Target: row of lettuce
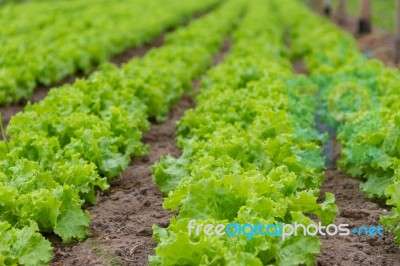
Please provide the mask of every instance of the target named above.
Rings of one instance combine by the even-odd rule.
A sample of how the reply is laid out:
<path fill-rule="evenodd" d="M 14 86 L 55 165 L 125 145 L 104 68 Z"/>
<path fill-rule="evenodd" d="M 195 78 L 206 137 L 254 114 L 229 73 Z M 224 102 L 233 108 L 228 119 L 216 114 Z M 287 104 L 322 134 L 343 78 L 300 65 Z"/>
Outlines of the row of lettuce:
<path fill-rule="evenodd" d="M 393 207 L 391 216 L 381 216 L 381 222 L 389 230 L 394 230 L 396 241 L 400 244 L 400 115 L 399 111 L 400 103 L 400 92 L 398 84 L 400 84 L 400 70 L 385 67 L 382 62 L 366 58 L 358 49 L 354 39 L 323 19 L 314 15 L 304 7 L 294 1 L 288 1 L 288 5 L 281 5 L 281 13 L 288 28 L 292 28 L 292 46 L 295 52 L 295 56 L 303 57 L 307 67 L 313 77 L 313 82 L 319 86 L 319 92 L 323 108 L 320 113 L 325 121 L 338 128 L 338 138 L 342 148 L 339 166 L 353 177 L 362 178 L 365 182 L 360 186 L 369 198 L 387 199 L 386 204 Z"/>
<path fill-rule="evenodd" d="M 314 130 L 314 114 L 317 102 L 315 96 L 303 96 L 302 89 L 308 80 L 304 77 L 294 75 L 284 42 L 285 31 L 277 19 L 276 8 L 269 0 L 246 1 L 246 15 L 234 35 L 231 53 L 225 61 L 210 71 L 202 81 L 196 109 L 187 112 L 179 123 L 177 143 L 182 152 L 181 158 L 163 157 L 153 168 L 155 181 L 163 192 L 168 195 L 163 204 L 164 208 L 179 212 L 178 216 L 171 218 L 169 228 L 153 227 L 154 237 L 158 243 L 154 256 L 149 257 L 152 265 L 313 265 L 314 255 L 320 251 L 320 240 L 315 236 L 304 236 L 302 232 L 285 240 L 278 236 L 252 234 L 249 227 L 232 237 L 226 233 L 218 236 L 205 234 L 203 228 L 222 224 L 226 231 L 228 224 L 247 224 L 254 225 L 259 224 L 300 223 L 306 226 L 315 223 L 308 215 L 316 215 L 324 224 L 332 222 L 337 211 L 333 195 L 328 193 L 322 203 L 317 202 L 320 186 L 323 179 L 324 160 L 321 156 L 320 137 Z"/>
<path fill-rule="evenodd" d="M 149 150 L 141 141 L 142 132 L 149 128 L 148 118 L 153 117 L 161 121 L 166 118 L 168 110 L 191 85 L 193 80 L 204 72 L 212 63 L 214 55 L 217 54 L 225 38 L 235 26 L 242 11 L 241 5 L 235 1 L 223 5 L 215 11 L 168 35 L 162 48 L 152 50 L 141 59 L 133 59 L 120 69 L 112 65 L 105 66 L 85 80 L 78 80 L 74 84 L 51 90 L 48 96 L 39 103 L 26 106 L 25 110 L 12 118 L 6 132 L 11 140 L 0 142 L 0 236 L 0 265 L 46 265 L 52 257 L 50 244 L 40 233 L 54 233 L 61 237 L 64 242 L 69 242 L 74 238 L 81 240 L 85 237 L 90 221 L 88 211 L 82 211 L 83 202 L 96 203 L 95 188 L 107 189 L 109 179 L 118 175 L 123 169 L 127 168 L 132 156 L 141 156 Z"/>
<path fill-rule="evenodd" d="M 34 1 L 21 5 L 6 5 L 0 9 L 0 24 L 5 26 L 0 28 L 0 104 L 10 104 L 30 97 L 34 89 L 40 84 L 49 85 L 79 71 L 87 73 L 96 65 L 106 61 L 113 55 L 119 54 L 130 47 L 137 47 L 153 39 L 167 29 L 178 24 L 182 24 L 191 14 L 202 11 L 219 2 L 215 0 L 198 1 L 156 0 L 123 0 L 119 1 L 91 0 L 85 1 L 74 0 L 70 1 Z"/>

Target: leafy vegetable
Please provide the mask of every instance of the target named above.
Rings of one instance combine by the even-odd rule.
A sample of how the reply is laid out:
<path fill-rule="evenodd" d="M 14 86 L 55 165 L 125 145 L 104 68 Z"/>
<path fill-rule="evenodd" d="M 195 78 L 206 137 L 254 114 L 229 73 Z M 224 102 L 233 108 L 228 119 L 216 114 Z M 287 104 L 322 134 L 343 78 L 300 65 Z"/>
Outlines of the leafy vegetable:
<path fill-rule="evenodd" d="M 163 204 L 164 208 L 180 212 L 172 219 L 168 228 L 153 227 L 154 237 L 158 243 L 154 256 L 149 257 L 151 265 L 313 265 L 314 254 L 319 252 L 320 244 L 317 237 L 307 236 L 294 236 L 284 241 L 278 237 L 258 235 L 247 241 L 245 235 L 235 237 L 188 234 L 188 222 L 194 218 L 196 224 L 260 223 L 301 223 L 307 225 L 316 223 L 305 214 L 316 214 L 324 224 L 332 222 L 337 211 L 333 195 L 327 194 L 324 203 L 317 202 L 320 187 L 323 177 L 324 162 L 321 156 L 320 137 L 314 130 L 315 97 L 299 97 L 295 90 L 297 86 L 305 81 L 291 72 L 291 65 L 283 44 L 284 28 L 279 26 L 277 15 L 268 1 L 243 1 L 237 0 L 230 4 L 245 3 L 247 12 L 233 36 L 232 54 L 220 65 L 212 69 L 202 81 L 201 92 L 197 99 L 197 106 L 194 110 L 188 111 L 178 124 L 178 135 L 177 142 L 182 151 L 181 158 L 164 157 L 153 168 L 155 181 L 167 196 Z M 291 101 L 296 101 L 296 107 L 292 106 Z"/>
<path fill-rule="evenodd" d="M 121 53 L 130 47 L 138 47 L 150 41 L 167 29 L 182 23 L 194 13 L 201 12 L 218 2 L 214 0 L 199 1 L 155 0 L 123 0 L 111 2 L 104 0 L 70 1 L 30 1 L 24 4 L 16 5 L 6 5 L 0 9 L 0 24 L 8 26 L 0 28 L 0 104 L 8 104 L 29 98 L 35 88 L 40 84 L 49 85 L 61 80 L 67 76 L 78 72 L 89 73 L 96 65 L 106 62 L 110 57 Z"/>
<path fill-rule="evenodd" d="M 52 249 L 50 243 L 41 236 L 37 231 L 38 230 L 37 226 L 33 223 L 20 229 L 15 229 L 11 227 L 11 225 L 3 221 L 0 224 L 0 263 L 3 265 L 20 265 L 35 266 L 46 265 L 51 257 Z"/>
<path fill-rule="evenodd" d="M 361 186 L 361 190 L 365 192 L 368 197 L 386 199 L 389 206 L 393 206 L 391 215 L 381 217 L 382 223 L 396 234 L 396 242 L 400 243 L 400 203 L 399 199 L 400 170 L 400 136 L 399 90 L 400 74 L 399 70 L 385 67 L 382 62 L 366 58 L 358 49 L 353 38 L 319 17 L 314 15 L 300 4 L 290 1 L 289 5 L 280 5 L 283 19 L 292 30 L 292 44 L 295 56 L 303 57 L 315 83 L 319 88 L 319 93 L 322 104 L 320 115 L 324 120 L 337 128 L 339 140 L 342 148 L 339 166 L 353 177 L 361 178 L 365 181 Z M 333 105 L 340 107 L 336 110 L 340 115 L 339 117 L 328 107 Z"/>
<path fill-rule="evenodd" d="M 187 26 L 169 35 L 164 46 L 153 50 L 141 59 L 133 59 L 121 68 L 111 65 L 105 65 L 85 80 L 78 80 L 74 84 L 51 90 L 45 99 L 35 104 L 28 104 L 23 112 L 19 113 L 12 118 L 7 128 L 9 141 L 0 142 L 0 194 L 2 198 L 0 205 L 0 220 L 13 225 L 12 230 L 20 230 L 31 225 L 43 233 L 53 232 L 60 236 L 64 242 L 68 243 L 74 238 L 81 240 L 85 239 L 90 220 L 88 211 L 82 211 L 82 204 L 86 201 L 94 204 L 96 200 L 95 193 L 96 187 L 104 190 L 109 187 L 108 180 L 116 176 L 127 167 L 132 156 L 141 156 L 149 150 L 141 141 L 142 135 L 149 127 L 148 117 L 156 117 L 160 120 L 165 119 L 169 109 L 191 86 L 192 81 L 212 64 L 212 59 L 235 24 L 241 12 L 241 6 L 232 6 L 227 4 Z M 43 255 L 37 265 L 50 261 L 51 257 L 44 244 L 33 246 L 38 247 L 37 254 Z M 216 18 L 223 20 L 220 24 L 214 25 Z M 200 4 L 193 2 L 192 11 Z M 182 6 L 189 6 L 191 2 L 186 2 Z M 11 255 L 4 253 L 6 259 Z M 178 11 L 174 16 L 180 16 Z"/>

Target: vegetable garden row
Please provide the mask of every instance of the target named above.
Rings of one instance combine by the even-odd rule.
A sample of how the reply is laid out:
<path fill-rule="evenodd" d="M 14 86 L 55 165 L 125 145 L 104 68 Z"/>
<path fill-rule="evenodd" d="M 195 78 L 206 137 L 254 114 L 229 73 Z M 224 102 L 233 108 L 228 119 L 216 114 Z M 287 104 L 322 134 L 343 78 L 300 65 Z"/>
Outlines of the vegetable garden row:
<path fill-rule="evenodd" d="M 29 99 L 34 89 L 40 84 L 49 85 L 79 71 L 87 73 L 100 63 L 107 61 L 113 55 L 118 54 L 130 47 L 140 46 L 153 39 L 168 28 L 183 23 L 191 14 L 202 11 L 217 1 L 206 1 L 197 2 L 191 1 L 176 1 L 154 0 L 146 1 L 140 0 L 102 1 L 74 1 L 41 1 L 30 3 L 26 5 L 7 5 L 0 10 L 0 24 L 8 26 L 0 28 L 0 61 L 1 65 L 0 74 L 0 104 L 8 104 L 17 102 L 23 99 Z"/>
<path fill-rule="evenodd" d="M 393 207 L 391 217 L 382 217 L 381 222 L 390 230 L 395 229 L 396 240 L 400 242 L 399 213 L 399 177 L 400 124 L 398 108 L 399 104 L 399 90 L 400 72 L 396 69 L 386 67 L 379 60 L 368 60 L 359 52 L 353 39 L 330 24 L 315 16 L 311 16 L 307 21 L 303 18 L 311 12 L 299 6 L 294 4 L 281 12 L 287 15 L 287 20 L 293 28 L 295 36 L 294 49 L 297 54 L 303 56 L 308 69 L 320 89 L 320 101 L 324 104 L 325 108 L 322 114 L 326 121 L 338 128 L 338 136 L 342 149 L 340 162 L 340 168 L 353 177 L 363 178 L 366 182 L 360 187 L 368 197 L 375 198 L 388 199 L 387 204 Z M 318 30 L 310 31 L 310 28 L 316 28 L 318 24 Z M 309 42 L 310 37 L 314 42 Z"/>
<path fill-rule="evenodd" d="M 110 189 L 109 181 L 128 167 L 132 157 L 140 157 L 149 152 L 142 140 L 152 121 L 162 123 L 181 96 L 191 90 L 193 81 L 202 76 L 196 108 L 187 112 L 177 125 L 177 144 L 181 151 L 181 157 L 166 156 L 153 166 L 154 180 L 166 197 L 163 205 L 165 209 L 177 211 L 167 228 L 152 227 L 157 246 L 149 260 L 152 265 L 312 265 L 322 246 L 318 236 L 298 234 L 287 238 L 258 234 L 233 237 L 226 235 L 188 234 L 192 220 L 196 226 L 238 223 L 243 224 L 332 224 L 338 211 L 333 194 L 327 193 L 320 199 L 320 189 L 324 180 L 325 160 L 321 154 L 325 137 L 316 130 L 315 115 L 336 128 L 342 149 L 340 167 L 350 175 L 365 180 L 361 188 L 368 197 L 383 199 L 393 208 L 391 214 L 380 219 L 386 230 L 393 231 L 400 244 L 400 119 L 397 109 L 398 105 L 400 74 L 398 70 L 386 68 L 380 61 L 366 59 L 358 50 L 354 40 L 295 0 L 276 0 L 180 1 L 126 0 L 105 3 L 107 10 L 91 1 L 74 1 L 49 3 L 40 1 L 24 5 L 8 5 L 0 10 L 0 21 L 11 21 L 10 26 L 0 30 L 0 102 L 8 104 L 28 97 L 39 83 L 50 84 L 79 70 L 88 72 L 96 65 L 132 46 L 139 46 L 196 13 L 214 6 L 212 11 L 167 35 L 163 47 L 149 51 L 143 58 L 134 58 L 120 67 L 106 63 L 86 78 L 50 91 L 47 97 L 38 103 L 28 105 L 11 119 L 6 132 L 9 140 L 0 141 L 0 265 L 47 265 L 52 257 L 52 245 L 43 235 L 54 233 L 66 243 L 85 240 L 90 222 L 89 213 L 82 208 L 85 203 L 96 204 L 96 190 Z M 227 58 L 219 65 L 209 69 L 226 38 L 232 38 L 232 48 Z M 295 59 L 304 60 L 310 76 L 294 74 L 292 64 Z M 32 11 L 25 19 L 22 11 L 30 7 Z M 35 16 L 44 11 L 52 14 L 48 16 Z"/>

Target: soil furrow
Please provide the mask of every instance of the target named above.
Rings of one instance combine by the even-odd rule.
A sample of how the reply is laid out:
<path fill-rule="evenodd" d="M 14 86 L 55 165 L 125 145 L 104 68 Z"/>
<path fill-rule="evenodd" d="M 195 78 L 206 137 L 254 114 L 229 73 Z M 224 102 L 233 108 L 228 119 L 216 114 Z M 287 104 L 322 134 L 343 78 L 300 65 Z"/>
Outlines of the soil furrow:
<path fill-rule="evenodd" d="M 333 265 L 342 266 L 365 265 L 400 265 L 400 253 L 398 248 L 393 239 L 393 235 L 384 230 L 384 236 L 359 236 L 351 232 L 349 236 L 320 237 L 322 244 L 322 249 L 317 261 L 316 265 L 323 266 Z M 348 224 L 350 230 L 364 226 L 368 227 L 380 225 L 379 217 L 383 214 L 388 214 L 388 211 L 377 203 L 373 202 L 365 197 L 359 186 L 361 181 L 350 177 L 338 169 L 334 163 L 333 167 L 325 171 L 326 177 L 321 192 L 321 197 L 326 192 L 334 193 L 339 211 L 335 221 L 335 225 L 344 224 Z M 340 148 L 334 136 L 332 140 L 333 146 L 332 162 L 337 162 L 340 154 Z"/>
<path fill-rule="evenodd" d="M 383 236 L 359 236 L 352 233 L 348 236 L 321 237 L 322 249 L 317 261 L 317 265 L 323 266 L 328 265 L 350 266 L 355 265 L 400 265 L 400 256 L 398 248 L 393 241 L 393 235 L 385 231 Z M 365 198 L 359 187 L 360 181 L 351 178 L 337 169 L 331 169 L 326 172 L 326 177 L 322 192 L 330 192 L 335 194 L 336 198 L 336 203 L 340 211 L 336 219 L 336 224 L 349 224 L 350 229 L 362 226 L 379 226 L 379 216 L 382 214 L 388 214 L 386 210 L 382 208 L 377 204 L 372 202 Z"/>

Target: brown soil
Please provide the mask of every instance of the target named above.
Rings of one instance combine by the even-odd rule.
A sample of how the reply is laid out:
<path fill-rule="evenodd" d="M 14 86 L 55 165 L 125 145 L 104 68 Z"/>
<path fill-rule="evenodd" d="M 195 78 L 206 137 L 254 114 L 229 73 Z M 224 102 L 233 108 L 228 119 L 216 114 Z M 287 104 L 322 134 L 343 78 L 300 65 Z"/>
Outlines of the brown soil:
<path fill-rule="evenodd" d="M 320 237 L 322 244 L 322 249 L 317 259 L 316 265 L 321 266 L 335 265 L 340 266 L 367 265 L 385 265 L 389 266 L 396 265 L 400 265 L 400 252 L 399 248 L 393 241 L 393 235 L 385 231 L 383 236 L 357 236 L 352 233 L 348 236 Z M 378 204 L 368 200 L 360 190 L 359 186 L 361 182 L 348 176 L 335 167 L 326 171 L 326 177 L 321 192 L 321 196 L 326 192 L 330 192 L 334 194 L 336 198 L 336 203 L 339 209 L 335 224 L 349 224 L 349 229 L 357 228 L 363 225 L 368 227 L 373 225 L 377 226 L 380 225 L 379 220 L 380 215 L 389 213 L 386 209 Z M 335 162 L 339 156 L 339 146 L 334 139 L 333 157 Z"/>
<path fill-rule="evenodd" d="M 381 35 L 376 33 L 372 33 L 367 35 L 358 37 L 357 40 L 359 49 L 369 56 L 374 58 L 379 59 L 384 62 L 387 66 L 392 67 L 396 67 L 400 66 L 395 62 L 395 37 L 389 34 Z"/>
<path fill-rule="evenodd" d="M 303 61 L 301 60 L 297 60 L 293 62 L 292 61 L 293 68 L 296 74 L 308 75 L 309 74 L 307 69 Z"/>
<path fill-rule="evenodd" d="M 119 66 L 131 60 L 132 58 L 137 57 L 142 57 L 151 49 L 161 47 L 164 43 L 164 37 L 167 33 L 164 33 L 153 40 L 153 41 L 142 46 L 137 48 L 129 49 L 121 54 L 111 59 L 110 61 L 115 64 Z M 167 30 L 167 32 L 169 32 L 173 30 L 172 28 Z"/>

